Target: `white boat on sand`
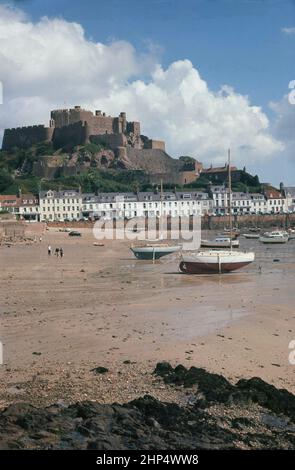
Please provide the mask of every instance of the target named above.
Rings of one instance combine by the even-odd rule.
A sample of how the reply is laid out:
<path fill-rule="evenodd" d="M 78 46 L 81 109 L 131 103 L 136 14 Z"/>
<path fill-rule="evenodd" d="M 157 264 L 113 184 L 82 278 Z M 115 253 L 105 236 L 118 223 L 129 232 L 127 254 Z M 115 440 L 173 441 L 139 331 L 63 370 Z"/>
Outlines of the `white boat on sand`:
<path fill-rule="evenodd" d="M 239 246 L 239 240 L 231 240 L 230 237 L 216 237 L 215 240 L 201 240 L 201 247 L 214 248 L 238 248 Z"/>
<path fill-rule="evenodd" d="M 243 234 L 244 238 L 249 239 L 259 239 L 260 237 L 260 235 L 256 233 L 247 233 Z"/>
<path fill-rule="evenodd" d="M 229 220 L 230 224 L 229 237 L 230 249 L 209 250 L 199 251 L 191 253 L 183 254 L 179 267 L 179 270 L 184 273 L 191 274 L 219 274 L 231 272 L 241 268 L 253 262 L 255 258 L 255 252 L 249 252 L 233 251 L 232 227 L 231 202 L 232 202 L 231 178 L 230 159 L 230 149 L 228 155 L 228 171 L 229 193 Z"/>
<path fill-rule="evenodd" d="M 259 239 L 261 243 L 268 244 L 282 244 L 288 242 L 289 236 L 288 232 L 281 231 L 277 230 L 278 231 L 267 232 L 262 235 Z"/>
<path fill-rule="evenodd" d="M 209 250 L 206 251 L 183 255 L 179 268 L 181 272 L 191 274 L 219 274 L 231 272 L 241 268 L 253 262 L 255 258 L 254 252 L 247 252 L 223 250 Z"/>
<path fill-rule="evenodd" d="M 130 245 L 130 249 L 138 260 L 152 260 L 153 262 L 161 257 L 169 255 L 176 252 L 180 251 L 183 245 L 178 244 L 174 244 L 164 243 L 159 241 L 163 239 L 163 235 L 161 231 L 160 236 L 158 241 L 152 243 L 150 242 L 143 244 Z M 162 215 L 163 190 L 163 184 L 161 179 L 161 189 L 160 212 L 160 218 Z"/>
<path fill-rule="evenodd" d="M 146 260 L 156 260 L 162 257 L 179 251 L 183 247 L 180 245 L 172 245 L 161 243 L 157 243 L 153 244 L 148 244 L 141 246 L 131 246 L 130 248 L 133 253 L 137 259 Z"/>

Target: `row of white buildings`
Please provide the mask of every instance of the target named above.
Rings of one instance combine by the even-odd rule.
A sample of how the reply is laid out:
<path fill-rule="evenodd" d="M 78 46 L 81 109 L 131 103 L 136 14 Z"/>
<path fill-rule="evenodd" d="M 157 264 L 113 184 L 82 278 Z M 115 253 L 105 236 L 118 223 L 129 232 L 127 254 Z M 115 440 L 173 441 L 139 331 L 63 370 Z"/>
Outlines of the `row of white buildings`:
<path fill-rule="evenodd" d="M 162 194 L 153 192 L 84 194 L 76 190 L 69 190 L 55 191 L 51 190 L 40 192 L 38 197 L 31 195 L 9 196 L 0 195 L 0 211 L 9 211 L 21 218 L 34 221 L 68 221 L 103 218 L 108 219 L 124 219 L 122 218 L 169 216 L 173 217 L 195 215 L 223 215 L 229 213 L 229 207 L 232 206 L 232 213 L 237 215 L 250 214 L 278 214 L 295 212 L 295 188 L 285 188 L 282 192 L 270 187 L 264 190 L 264 194 L 258 193 L 249 193 L 233 192 L 231 203 L 228 189 L 223 186 L 212 186 L 208 192 L 191 191 L 187 192 L 167 191 Z"/>

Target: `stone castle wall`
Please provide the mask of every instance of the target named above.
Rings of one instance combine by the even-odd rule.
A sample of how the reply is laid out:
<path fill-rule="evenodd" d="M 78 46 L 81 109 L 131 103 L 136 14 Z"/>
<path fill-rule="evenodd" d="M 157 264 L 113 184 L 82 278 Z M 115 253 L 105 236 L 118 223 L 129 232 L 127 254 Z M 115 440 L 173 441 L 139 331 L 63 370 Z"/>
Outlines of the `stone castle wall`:
<path fill-rule="evenodd" d="M 55 127 L 54 130 L 52 140 L 55 149 L 67 147 L 66 146 L 70 143 L 71 146 L 81 145 L 85 143 L 88 139 L 87 138 L 87 126 L 83 125 L 82 121 L 79 121 L 63 127 Z"/>
<path fill-rule="evenodd" d="M 124 134 L 120 133 L 121 134 L 110 134 L 96 135 L 90 134 L 90 135 L 89 139 L 91 143 L 99 144 L 103 144 L 109 148 L 114 149 L 118 148 L 119 147 L 126 147 L 127 141 L 126 137 Z"/>
<path fill-rule="evenodd" d="M 2 147 L 3 150 L 10 150 L 14 147 L 27 148 L 37 143 L 47 141 L 53 141 L 54 147 L 59 148 L 65 147 L 68 143 L 72 146 L 86 144 L 89 140 L 90 136 L 110 136 L 105 139 L 113 150 L 116 146 L 127 145 L 127 140 L 122 137 L 129 134 L 133 137 L 128 144 L 140 141 L 140 122 L 127 122 L 126 113 L 122 112 L 116 117 L 107 116 L 99 110 L 94 112 L 83 109 L 78 105 L 71 109 L 60 109 L 51 111 L 50 122 L 49 128 L 42 125 L 31 126 L 5 130 Z"/>
<path fill-rule="evenodd" d="M 146 141 L 144 145 L 144 148 L 149 149 L 157 149 L 161 150 L 165 152 L 165 142 L 163 141 L 150 139 Z"/>
<path fill-rule="evenodd" d="M 16 128 L 9 129 L 5 129 L 3 138 L 2 149 L 5 150 L 10 150 L 14 147 L 24 148 L 25 149 L 30 147 L 35 144 L 42 142 L 50 142 L 53 136 L 54 128 L 50 127 L 46 127 L 43 125 L 37 125 L 35 126 L 31 126 Z"/>
<path fill-rule="evenodd" d="M 5 130 L 2 149 L 11 150 L 15 147 L 28 148 L 35 144 L 46 141 L 52 142 L 55 150 L 61 149 L 65 152 L 71 152 L 74 147 L 89 143 L 104 144 L 116 157 L 116 164 L 122 168 L 134 170 L 142 170 L 151 176 L 151 180 L 155 182 L 163 181 L 181 184 L 192 182 L 198 177 L 195 171 L 183 172 L 184 168 L 182 162 L 177 162 L 166 153 L 164 141 L 150 139 L 140 135 L 140 122 L 127 122 L 126 113 L 122 112 L 116 117 L 108 116 L 97 109 L 94 113 L 79 106 L 69 109 L 59 109 L 51 111 L 49 127 L 41 125 Z M 81 170 L 79 162 L 75 161 L 70 164 L 55 161 L 56 155 L 53 155 L 34 163 L 33 174 L 50 179 L 56 177 L 60 174 L 69 175 L 77 174 Z M 104 156 L 105 163 L 97 163 L 108 166 L 109 158 Z M 88 165 L 84 161 L 83 168 Z"/>
<path fill-rule="evenodd" d="M 99 110 L 96 110 L 94 114 L 90 111 L 82 109 L 79 105 L 74 108 L 70 109 L 53 110 L 51 113 L 51 122 L 55 127 L 59 128 L 80 122 L 84 125 L 88 125 L 90 135 L 114 134 L 121 133 L 125 133 L 127 129 L 126 113 L 122 112 L 116 117 L 107 116 Z M 140 133 L 140 123 L 128 123 L 131 131 L 134 132 Z"/>

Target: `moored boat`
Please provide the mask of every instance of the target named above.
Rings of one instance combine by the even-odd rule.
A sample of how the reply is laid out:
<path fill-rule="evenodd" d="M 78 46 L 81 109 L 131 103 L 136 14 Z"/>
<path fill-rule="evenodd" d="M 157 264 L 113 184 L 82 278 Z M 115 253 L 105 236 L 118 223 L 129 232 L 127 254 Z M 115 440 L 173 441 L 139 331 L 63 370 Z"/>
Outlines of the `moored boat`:
<path fill-rule="evenodd" d="M 221 234 L 221 236 L 224 236 L 232 238 L 233 240 L 238 238 L 240 235 L 240 230 L 236 228 L 233 228 L 231 232 L 231 230 L 226 228 L 226 230 L 225 228 Z"/>
<path fill-rule="evenodd" d="M 210 250 L 208 251 L 202 251 L 195 253 L 183 255 L 179 266 L 179 270 L 184 273 L 191 274 L 219 274 L 231 272 L 240 269 L 253 262 L 255 258 L 255 254 L 252 252 L 247 252 L 223 250 Z"/>
<path fill-rule="evenodd" d="M 260 237 L 260 235 L 256 233 L 251 233 L 247 234 L 243 234 L 243 236 L 247 239 L 259 239 Z"/>
<path fill-rule="evenodd" d="M 156 260 L 181 250 L 182 246 L 178 244 L 170 244 L 156 241 L 152 243 L 141 244 L 137 245 L 131 245 L 130 249 L 133 253 L 137 259 L 144 260 Z M 160 216 L 162 216 L 162 211 L 163 189 L 163 184 L 161 179 L 161 189 L 160 212 Z M 159 239 L 162 240 L 163 238 L 163 234 L 161 231 Z"/>
<path fill-rule="evenodd" d="M 144 260 L 156 260 L 164 256 L 180 251 L 182 245 L 171 245 L 160 243 L 156 244 L 148 244 L 141 246 L 131 246 L 130 248 L 132 252 L 133 252 L 137 259 Z"/>
<path fill-rule="evenodd" d="M 277 230 L 278 231 L 267 232 L 262 235 L 259 239 L 261 243 L 268 244 L 282 244 L 287 242 L 289 238 L 289 236 L 288 232 L 281 231 Z"/>
<path fill-rule="evenodd" d="M 238 248 L 239 246 L 239 240 L 231 240 L 230 237 L 216 237 L 215 240 L 201 240 L 201 247 L 214 248 Z"/>
<path fill-rule="evenodd" d="M 183 255 L 179 266 L 179 270 L 184 273 L 193 274 L 219 274 L 226 273 L 240 269 L 254 261 L 255 257 L 255 252 L 249 252 L 233 251 L 232 249 L 235 241 L 231 236 L 233 232 L 232 223 L 231 201 L 232 197 L 231 182 L 230 157 L 230 149 L 228 152 L 228 172 L 229 194 L 229 220 L 230 224 L 229 235 L 229 244 L 230 250 L 221 249 L 217 250 L 198 251 L 193 253 L 188 253 Z"/>

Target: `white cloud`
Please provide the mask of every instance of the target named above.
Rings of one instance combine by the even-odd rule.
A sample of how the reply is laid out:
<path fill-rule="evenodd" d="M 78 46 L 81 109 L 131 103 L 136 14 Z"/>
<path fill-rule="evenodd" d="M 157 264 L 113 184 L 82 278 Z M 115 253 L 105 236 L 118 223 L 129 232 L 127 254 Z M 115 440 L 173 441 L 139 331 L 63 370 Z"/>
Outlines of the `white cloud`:
<path fill-rule="evenodd" d="M 93 109 L 102 109 L 111 114 L 117 114 L 121 111 L 127 111 L 127 118 L 141 120 L 142 132 L 152 137 L 166 140 L 168 151 L 174 156 L 190 154 L 206 162 L 224 163 L 228 146 L 232 148 L 235 163 L 242 165 L 271 158 L 275 153 L 283 151 L 283 143 L 271 134 L 267 117 L 259 107 L 251 105 L 247 96 L 242 96 L 229 86 L 222 86 L 219 91 L 213 92 L 188 59 L 174 62 L 165 70 L 158 62 L 158 48 L 149 47 L 145 54 L 139 54 L 129 42 L 118 41 L 107 44 L 97 43 L 87 39 L 81 26 L 64 20 L 43 18 L 34 24 L 20 12 L 0 6 L 0 47 L 1 79 L 4 85 L 4 104 L 0 109 L 0 128 L 47 122 L 50 109 L 78 104 Z"/>
<path fill-rule="evenodd" d="M 272 124 L 272 132 L 274 136 L 284 142 L 285 147 L 284 158 L 279 160 L 280 172 L 284 169 L 285 180 L 291 184 L 295 184 L 294 178 L 295 170 L 295 105 L 290 103 L 288 96 L 286 95 L 280 102 L 270 103 L 270 107 L 275 113 L 276 118 Z"/>
<path fill-rule="evenodd" d="M 283 29 L 282 27 L 282 32 L 288 35 L 295 35 L 295 27 L 284 27 Z"/>

